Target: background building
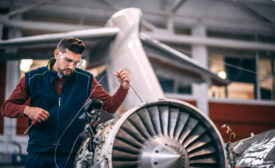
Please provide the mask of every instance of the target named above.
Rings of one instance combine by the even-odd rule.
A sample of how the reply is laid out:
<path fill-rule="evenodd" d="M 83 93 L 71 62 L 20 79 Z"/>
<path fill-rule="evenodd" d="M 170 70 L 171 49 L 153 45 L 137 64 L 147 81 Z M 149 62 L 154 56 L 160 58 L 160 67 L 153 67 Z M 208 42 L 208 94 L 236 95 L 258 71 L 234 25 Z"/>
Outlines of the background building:
<path fill-rule="evenodd" d="M 249 137 L 251 133 L 257 134 L 275 128 L 275 4 L 274 0 L 162 0 L 148 1 L 142 0 L 138 1 L 120 0 L 113 1 L 107 0 L 96 0 L 92 1 L 86 0 L 77 1 L 69 0 L 47 0 L 43 1 L 27 0 L 0 0 L 0 36 L 2 40 L 28 36 L 102 27 L 113 13 L 120 9 L 131 7 L 136 7 L 141 9 L 143 13 L 141 29 L 148 36 L 176 49 L 197 62 L 202 67 L 207 69 L 225 79 L 231 82 L 226 85 L 218 85 L 206 79 L 198 82 L 203 76 L 196 75 L 196 68 L 190 69 L 184 65 L 176 66 L 176 62 L 161 61 L 148 52 L 148 56 L 163 89 L 167 97 L 180 99 L 188 102 L 196 106 L 208 115 L 220 129 L 221 124 L 228 123 L 236 133 L 238 139 Z M 39 45 L 39 49 L 22 49 L 12 48 L 0 50 L 0 102 L 4 101 L 9 95 L 25 72 L 46 64 L 48 59 L 53 56 L 53 47 Z M 0 117 L 0 152 L 17 153 L 19 144 L 25 154 L 27 138 L 23 133 L 27 127 L 27 119 L 12 119 Z M 85 66 L 96 75 L 100 75 L 105 69 L 104 63 L 94 64 L 87 59 Z M 221 133 L 226 141 L 223 129 Z M 88 52 L 85 57 L 88 58 Z"/>

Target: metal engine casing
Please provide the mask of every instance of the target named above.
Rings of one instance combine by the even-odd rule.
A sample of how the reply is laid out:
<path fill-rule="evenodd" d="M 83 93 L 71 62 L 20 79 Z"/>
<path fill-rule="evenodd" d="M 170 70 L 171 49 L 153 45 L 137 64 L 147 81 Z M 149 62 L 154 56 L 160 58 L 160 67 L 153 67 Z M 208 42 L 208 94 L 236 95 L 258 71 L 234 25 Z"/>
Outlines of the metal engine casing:
<path fill-rule="evenodd" d="M 129 168 L 134 167 L 153 168 L 208 167 L 217 167 L 222 168 L 226 167 L 226 159 L 223 141 L 216 127 L 210 119 L 196 108 L 189 104 L 178 100 L 168 99 L 158 101 L 144 104 L 140 107 L 136 107 L 124 113 L 119 117 L 99 125 L 96 137 L 98 144 L 95 150 L 94 157 L 94 165 L 98 164 L 105 168 Z M 88 143 L 89 139 L 85 139 L 81 148 Z"/>

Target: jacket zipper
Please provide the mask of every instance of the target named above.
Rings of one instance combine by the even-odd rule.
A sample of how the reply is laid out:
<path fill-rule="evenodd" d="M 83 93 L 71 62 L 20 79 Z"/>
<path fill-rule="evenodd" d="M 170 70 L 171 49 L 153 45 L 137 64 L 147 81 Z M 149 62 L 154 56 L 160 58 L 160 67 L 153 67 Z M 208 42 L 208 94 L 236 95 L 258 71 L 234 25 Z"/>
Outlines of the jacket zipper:
<path fill-rule="evenodd" d="M 61 105 L 61 97 L 59 97 L 58 104 L 60 108 Z"/>

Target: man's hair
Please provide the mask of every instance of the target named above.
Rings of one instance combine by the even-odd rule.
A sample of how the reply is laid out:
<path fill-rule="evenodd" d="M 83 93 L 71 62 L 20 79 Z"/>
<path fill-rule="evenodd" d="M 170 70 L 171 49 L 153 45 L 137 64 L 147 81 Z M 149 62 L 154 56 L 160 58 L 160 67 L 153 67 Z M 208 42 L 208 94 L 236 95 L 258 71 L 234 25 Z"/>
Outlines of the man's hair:
<path fill-rule="evenodd" d="M 57 49 L 63 53 L 66 52 L 66 49 L 70 50 L 71 52 L 79 54 L 83 54 L 84 51 L 86 47 L 85 43 L 81 40 L 77 38 L 73 37 L 67 37 L 63 39 L 58 43 L 57 48 Z"/>

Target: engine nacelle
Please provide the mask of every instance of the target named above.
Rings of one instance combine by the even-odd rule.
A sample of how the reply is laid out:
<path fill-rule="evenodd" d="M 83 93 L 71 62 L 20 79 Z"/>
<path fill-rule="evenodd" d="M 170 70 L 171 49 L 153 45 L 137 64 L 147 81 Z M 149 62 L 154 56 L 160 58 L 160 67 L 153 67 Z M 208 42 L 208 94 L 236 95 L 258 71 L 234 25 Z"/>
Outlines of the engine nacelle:
<path fill-rule="evenodd" d="M 126 112 L 119 117 L 99 125 L 96 137 L 95 137 L 98 144 L 94 152 L 93 162 L 97 167 L 116 168 L 171 168 L 204 167 L 217 167 L 222 168 L 226 167 L 226 159 L 223 141 L 217 129 L 210 119 L 196 108 L 189 104 L 178 100 L 167 99 L 145 104 L 140 107 L 136 107 Z M 76 167 L 80 168 L 80 161 L 90 156 L 87 149 L 90 143 L 90 139 L 86 138 L 83 143 L 76 158 Z"/>

